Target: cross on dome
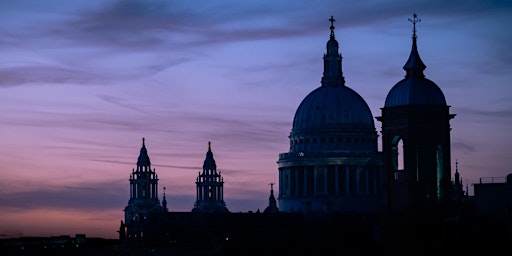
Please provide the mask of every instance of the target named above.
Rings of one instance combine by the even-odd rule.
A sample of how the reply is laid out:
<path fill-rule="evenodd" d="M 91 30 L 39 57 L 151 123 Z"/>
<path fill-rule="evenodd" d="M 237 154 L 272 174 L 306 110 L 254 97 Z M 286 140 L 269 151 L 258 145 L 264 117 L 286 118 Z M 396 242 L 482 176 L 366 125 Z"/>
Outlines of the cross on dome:
<path fill-rule="evenodd" d="M 332 15 L 331 18 L 329 20 L 331 23 L 330 29 L 331 31 L 331 35 L 329 36 L 334 37 L 334 28 L 335 30 L 334 23 L 335 20 Z"/>

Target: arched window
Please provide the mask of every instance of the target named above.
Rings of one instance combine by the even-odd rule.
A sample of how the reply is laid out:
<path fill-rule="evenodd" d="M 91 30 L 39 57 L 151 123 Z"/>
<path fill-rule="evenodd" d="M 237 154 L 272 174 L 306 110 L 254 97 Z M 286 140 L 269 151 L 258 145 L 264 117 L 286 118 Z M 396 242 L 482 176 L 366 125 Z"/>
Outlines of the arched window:
<path fill-rule="evenodd" d="M 393 168 L 395 172 L 395 180 L 399 180 L 400 171 L 403 171 L 405 167 L 404 164 L 404 147 L 402 138 L 398 136 L 397 136 L 393 139 L 392 144 L 392 162 Z"/>
<path fill-rule="evenodd" d="M 396 153 L 398 154 L 397 159 L 398 167 L 397 165 L 397 170 L 404 170 L 404 150 L 403 141 L 404 140 L 400 139 L 397 145 L 398 152 Z"/>
<path fill-rule="evenodd" d="M 437 197 L 439 198 L 443 196 L 442 193 L 443 192 L 441 186 L 442 179 L 444 175 L 442 174 L 444 173 L 443 164 L 444 160 L 443 159 L 443 149 L 441 145 L 439 145 L 438 144 L 436 153 L 437 169 Z"/>

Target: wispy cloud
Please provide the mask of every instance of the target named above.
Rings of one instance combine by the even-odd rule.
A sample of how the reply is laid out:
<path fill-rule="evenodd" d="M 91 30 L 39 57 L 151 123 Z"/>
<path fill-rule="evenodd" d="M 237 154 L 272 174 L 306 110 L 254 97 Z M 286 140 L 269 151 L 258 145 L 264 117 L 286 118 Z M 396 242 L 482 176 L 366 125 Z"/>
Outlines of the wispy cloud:
<path fill-rule="evenodd" d="M 53 186 L 50 188 L 34 188 L 34 190 L 30 190 L 20 192 L 8 193 L 9 192 L 0 194 L 0 204 L 4 207 L 17 208 L 20 210 L 27 210 L 41 208 L 60 208 L 79 209 L 96 210 L 100 211 L 104 209 L 120 209 L 127 201 L 126 186 L 128 185 L 124 182 L 112 181 L 107 183 L 100 183 L 96 182 L 79 186 Z"/>

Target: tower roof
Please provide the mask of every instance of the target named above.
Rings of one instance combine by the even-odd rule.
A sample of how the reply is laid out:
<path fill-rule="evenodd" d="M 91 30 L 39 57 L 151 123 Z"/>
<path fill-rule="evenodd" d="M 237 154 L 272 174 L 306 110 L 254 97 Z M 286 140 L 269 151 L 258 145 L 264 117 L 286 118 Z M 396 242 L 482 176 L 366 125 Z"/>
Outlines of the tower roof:
<path fill-rule="evenodd" d="M 406 70 L 406 77 L 413 76 L 417 76 L 424 77 L 423 71 L 427 68 L 426 67 L 419 55 L 417 48 L 416 22 L 417 23 L 421 21 L 421 19 L 418 19 L 416 13 L 413 14 L 413 19 L 409 19 L 409 21 L 413 23 L 412 49 L 411 50 L 409 57 L 407 61 L 403 67 L 404 70 Z"/>
<path fill-rule="evenodd" d="M 141 146 L 140 152 L 137 163 L 137 166 L 149 166 L 151 165 L 149 156 L 148 155 L 147 150 L 145 146 L 145 138 L 142 138 L 142 148 Z"/>
<path fill-rule="evenodd" d="M 205 161 L 204 159 L 203 169 L 216 170 L 216 164 L 214 159 L 213 154 L 211 150 L 211 143 L 209 140 L 208 145 L 208 152 L 207 150 Z"/>

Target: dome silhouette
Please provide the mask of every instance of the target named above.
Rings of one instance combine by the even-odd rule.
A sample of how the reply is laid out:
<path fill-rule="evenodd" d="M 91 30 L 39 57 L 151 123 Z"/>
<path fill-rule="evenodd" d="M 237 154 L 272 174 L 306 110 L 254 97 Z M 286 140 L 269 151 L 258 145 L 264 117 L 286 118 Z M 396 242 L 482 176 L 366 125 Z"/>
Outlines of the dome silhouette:
<path fill-rule="evenodd" d="M 304 99 L 299 106 L 294 116 L 293 127 L 294 131 L 306 129 L 333 129 L 361 127 L 366 127 L 370 129 L 374 129 L 374 123 L 372 114 L 367 104 L 359 94 L 350 88 L 345 86 L 323 86 L 314 90 L 307 96 Z"/>
<path fill-rule="evenodd" d="M 445 97 L 442 91 L 435 83 L 428 79 L 423 77 L 409 77 L 400 81 L 392 87 L 386 98 L 385 107 L 389 107 L 409 105 L 446 105 Z"/>

